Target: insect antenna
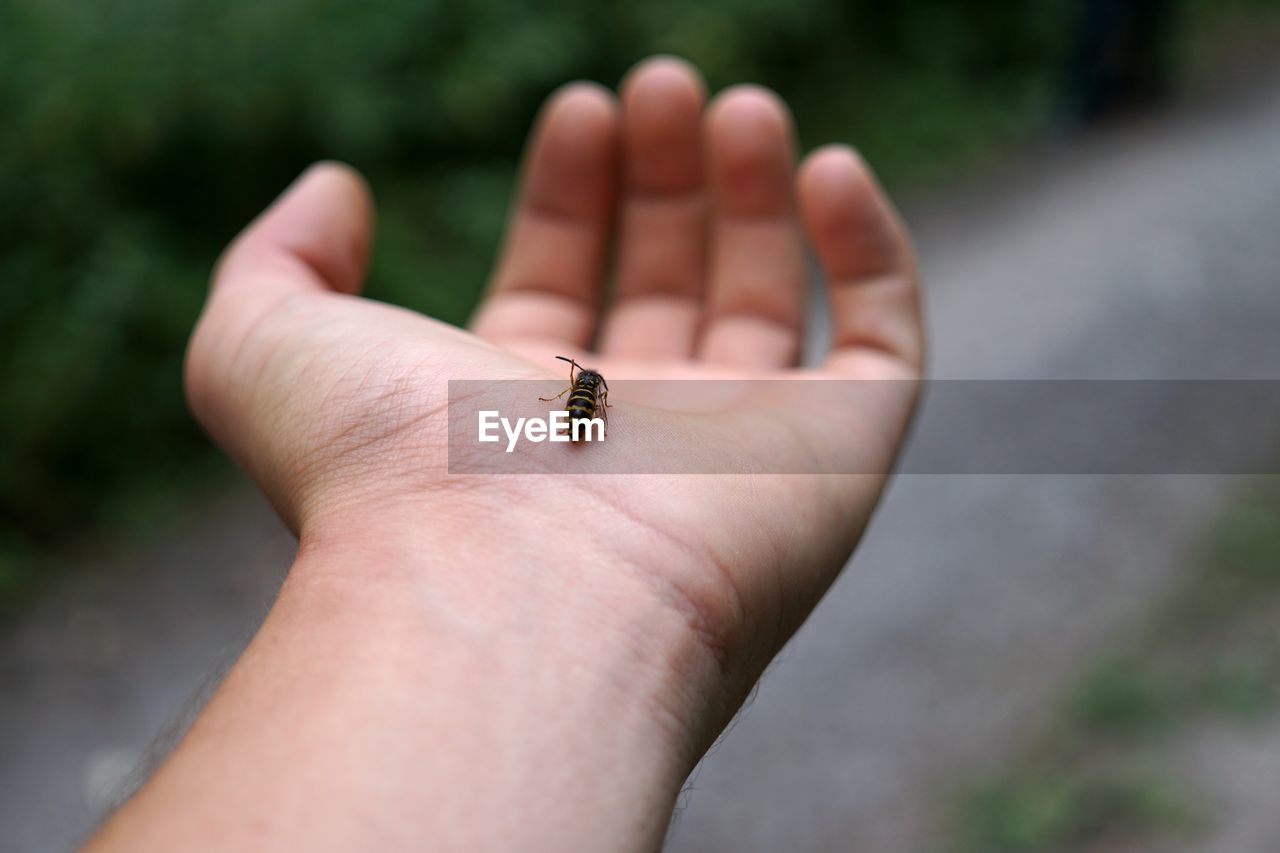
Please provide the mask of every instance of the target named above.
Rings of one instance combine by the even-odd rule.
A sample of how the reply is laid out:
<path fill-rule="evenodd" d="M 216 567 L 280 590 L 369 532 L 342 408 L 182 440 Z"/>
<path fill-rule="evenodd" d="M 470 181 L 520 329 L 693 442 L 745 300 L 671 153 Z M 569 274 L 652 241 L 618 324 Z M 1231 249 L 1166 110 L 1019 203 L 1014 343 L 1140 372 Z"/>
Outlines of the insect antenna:
<path fill-rule="evenodd" d="M 573 370 L 576 368 L 581 371 L 582 369 L 576 362 L 574 359 L 563 356 L 556 356 L 557 359 L 565 361 L 571 364 L 571 368 L 570 381 L 573 382 Z"/>

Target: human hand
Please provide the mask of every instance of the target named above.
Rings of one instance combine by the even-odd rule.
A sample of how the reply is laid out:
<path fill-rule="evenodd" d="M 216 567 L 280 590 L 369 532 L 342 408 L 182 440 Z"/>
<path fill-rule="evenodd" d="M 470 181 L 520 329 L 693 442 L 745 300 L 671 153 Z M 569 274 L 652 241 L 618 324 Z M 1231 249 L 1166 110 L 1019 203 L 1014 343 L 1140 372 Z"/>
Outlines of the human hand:
<path fill-rule="evenodd" d="M 250 472 L 301 539 L 301 556 L 263 634 L 298 635 L 278 612 L 323 588 L 330 618 L 391 644 L 389 622 L 404 631 L 469 632 L 544 671 L 574 671 L 578 682 L 557 682 L 560 709 L 582 682 L 625 684 L 596 715 L 643 706 L 668 755 L 650 775 L 663 803 L 731 715 L 765 665 L 807 615 L 851 553 L 872 510 L 910 415 L 911 395 L 895 395 L 880 410 L 793 411 L 787 434 L 821 462 L 854 445 L 874 462 L 867 474 L 461 477 L 447 471 L 447 379 L 564 378 L 556 355 L 569 355 L 610 378 L 747 378 L 916 379 L 921 371 L 922 343 L 913 257 L 904 229 L 859 157 L 843 146 L 819 149 L 793 173 L 793 131 L 784 104 L 762 88 L 733 87 L 707 106 L 697 73 L 673 59 L 639 65 L 621 87 L 620 103 L 599 87 L 575 83 L 549 100 L 530 141 L 520 194 L 490 288 L 467 333 L 413 313 L 357 297 L 371 241 L 371 203 L 363 183 L 344 166 L 315 166 L 238 239 L 222 260 L 188 355 L 187 386 L 193 410 L 213 436 Z M 833 347 L 816 370 L 796 371 L 805 311 L 806 233 L 829 281 Z M 682 413 L 618 405 L 610 444 L 650 435 L 645 419 L 680 418 Z M 787 446 L 754 446 L 752 413 L 744 410 L 728 427 L 749 452 L 789 452 Z M 617 299 L 600 315 L 609 246 L 615 245 Z M 669 453 L 700 452 L 694 444 L 662 449 Z M 299 661 L 315 660 L 311 647 L 297 651 Z"/>

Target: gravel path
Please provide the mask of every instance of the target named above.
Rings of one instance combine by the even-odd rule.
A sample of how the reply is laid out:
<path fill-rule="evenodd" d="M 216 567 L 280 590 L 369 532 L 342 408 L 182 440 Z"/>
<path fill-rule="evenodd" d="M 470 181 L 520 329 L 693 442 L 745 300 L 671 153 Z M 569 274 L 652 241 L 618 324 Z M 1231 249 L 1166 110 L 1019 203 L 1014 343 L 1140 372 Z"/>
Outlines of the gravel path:
<path fill-rule="evenodd" d="M 670 841 L 670 850 L 918 852 L 933 847 L 951 794 L 1032 733 L 1050 696 L 1179 573 L 1200 525 L 1238 482 L 1228 477 L 913 476 L 898 478 L 852 566 L 766 677 L 752 705 L 694 776 Z M 919 237 L 927 279 L 936 376 L 955 378 L 1276 378 L 1280 371 L 1280 88 L 1193 108 L 989 171 L 982 181 L 907 207 Z M 58 585 L 0 636 L 0 849 L 17 852 L 65 849 L 83 837 L 166 722 L 181 716 L 254 628 L 278 583 L 293 546 L 260 499 L 236 493 L 147 548 L 95 562 Z M 1239 839 L 1264 838 L 1276 821 L 1270 805 L 1244 795 L 1229 811 Z M 1260 453 L 1272 423 L 1244 433 L 1240 453 Z M 1220 776 L 1229 763 L 1204 761 Z"/>

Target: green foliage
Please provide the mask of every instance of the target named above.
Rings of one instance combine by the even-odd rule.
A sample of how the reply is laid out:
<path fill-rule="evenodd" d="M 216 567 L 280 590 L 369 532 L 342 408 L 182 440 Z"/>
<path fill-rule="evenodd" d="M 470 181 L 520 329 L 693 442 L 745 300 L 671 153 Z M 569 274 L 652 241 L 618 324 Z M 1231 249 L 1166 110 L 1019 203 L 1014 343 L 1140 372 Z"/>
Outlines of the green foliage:
<path fill-rule="evenodd" d="M 1064 717 L 1073 738 L 1115 743 L 1149 742 L 1208 713 L 1244 719 L 1261 716 L 1275 708 L 1280 675 L 1280 654 L 1268 640 L 1247 636 L 1215 637 L 1217 656 L 1208 658 L 1192 649 L 1174 656 L 1166 646 L 1192 642 L 1187 638 L 1161 637 L 1155 648 L 1145 647 L 1105 661 L 1084 676 L 1064 703 Z M 1280 598 L 1276 590 L 1268 601 L 1274 608 Z M 1197 634 L 1195 642 L 1205 649 Z"/>
<path fill-rule="evenodd" d="M 207 271 L 225 242 L 309 162 L 321 158 L 345 159 L 367 173 L 379 198 L 379 233 L 369 293 L 454 321 L 465 318 L 482 283 L 497 238 L 521 141 L 540 101 L 560 83 L 580 77 L 613 85 L 634 61 L 656 50 L 682 54 L 701 66 L 713 86 L 758 79 L 792 100 L 806 141 L 851 140 L 895 177 L 928 177 L 981 149 L 993 133 L 1020 127 L 1045 99 L 1063 28 L 1059 10 L 995 0 L 930 0 L 902 9 L 877 3 L 827 0 L 655 2 L 614 6 L 575 1 L 530 6 L 506 0 L 375 0 L 359 4 L 323 0 L 101 0 L 3 0 L 0 4 L 0 116 L 0 472 L 0 587 L 17 585 L 30 561 L 86 526 L 130 526 L 178 485 L 216 478 L 221 468 L 185 412 L 180 384 L 182 348 L 201 302 Z"/>
<path fill-rule="evenodd" d="M 1272 488 L 1260 491 L 1233 509 L 1219 524 L 1206 544 L 1203 559 L 1208 569 L 1196 575 L 1171 602 L 1165 619 L 1188 630 L 1206 631 L 1232 622 L 1239 613 L 1258 604 L 1264 604 L 1280 592 L 1280 495 Z"/>
<path fill-rule="evenodd" d="M 1175 701 L 1170 686 L 1150 672 L 1145 660 L 1124 658 L 1105 662 L 1085 677 L 1067 701 L 1065 711 L 1073 726 L 1097 736 L 1132 737 L 1148 736 L 1160 733 L 1170 722 L 1171 707 Z"/>
<path fill-rule="evenodd" d="M 966 835 L 956 844 L 957 853 L 1048 853 L 1079 850 L 1113 832 L 1127 839 L 1140 835 L 1184 831 L 1198 824 L 1186 797 L 1153 778 L 1106 775 L 1086 776 L 1063 774 L 1018 779 L 1017 784 L 996 785 L 972 795 L 966 805 Z"/>

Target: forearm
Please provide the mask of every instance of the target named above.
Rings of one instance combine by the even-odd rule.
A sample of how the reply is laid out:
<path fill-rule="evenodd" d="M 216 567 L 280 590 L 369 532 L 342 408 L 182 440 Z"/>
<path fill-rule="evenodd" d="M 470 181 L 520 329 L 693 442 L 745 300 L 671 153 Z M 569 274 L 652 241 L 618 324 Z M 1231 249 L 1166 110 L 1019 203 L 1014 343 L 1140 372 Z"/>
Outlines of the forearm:
<path fill-rule="evenodd" d="M 233 849 L 642 850 L 660 845 L 677 789 L 694 758 L 686 681 L 701 679 L 705 655 L 679 615 L 614 566 L 603 581 L 585 570 L 577 585 L 559 583 L 557 566 L 520 565 L 510 552 L 496 571 L 467 560 L 452 565 L 386 550 L 327 549 L 301 554 L 265 625 L 174 754 L 95 839 L 92 849 Z"/>

